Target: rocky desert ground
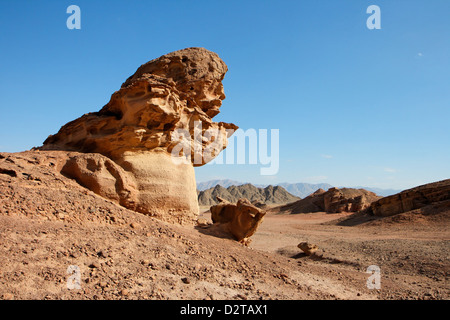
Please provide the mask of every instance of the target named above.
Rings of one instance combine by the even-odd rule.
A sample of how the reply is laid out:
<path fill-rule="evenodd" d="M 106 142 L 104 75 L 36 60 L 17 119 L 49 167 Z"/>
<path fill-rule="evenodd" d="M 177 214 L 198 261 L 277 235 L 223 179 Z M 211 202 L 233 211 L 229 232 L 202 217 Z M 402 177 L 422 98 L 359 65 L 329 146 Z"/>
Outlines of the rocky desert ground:
<path fill-rule="evenodd" d="M 300 264 L 305 264 L 312 270 L 321 270 L 320 277 L 316 278 L 316 287 L 328 287 L 328 292 L 340 299 L 347 288 L 363 288 L 369 275 L 365 273 L 370 265 L 374 265 L 380 267 L 380 290 L 361 289 L 361 293 L 371 294 L 371 298 L 382 299 L 449 299 L 449 264 L 448 255 L 450 247 L 449 212 L 447 207 L 446 212 L 432 216 L 411 213 L 389 219 L 374 219 L 370 217 L 360 217 L 356 214 L 345 213 L 339 214 L 315 213 L 295 215 L 268 215 L 253 239 L 252 248 L 280 255 Z M 319 249 L 314 256 L 307 256 L 297 248 L 297 244 L 304 241 L 317 245 Z M 346 298 L 353 299 L 350 289 Z"/>
<path fill-rule="evenodd" d="M 248 247 L 241 245 L 235 240 L 213 234 L 207 229 L 191 226 L 174 225 L 125 208 L 90 191 L 54 170 L 52 161 L 44 162 L 35 151 L 16 154 L 1 154 L 2 170 L 0 176 L 0 298 L 9 299 L 283 299 L 449 299 L 448 279 L 449 219 L 449 207 L 439 205 L 429 212 L 413 212 L 382 218 L 347 213 L 337 214 L 316 213 L 292 215 L 282 214 L 267 214 Z M 368 289 L 366 283 L 370 274 L 365 272 L 370 264 L 380 266 L 381 289 Z M 320 248 L 314 256 L 306 256 L 297 246 L 302 240 L 316 244 Z M 79 288 L 70 288 L 69 282 L 75 274 L 72 265 L 79 269 Z M 207 208 L 203 208 L 201 217 L 210 218 Z"/>

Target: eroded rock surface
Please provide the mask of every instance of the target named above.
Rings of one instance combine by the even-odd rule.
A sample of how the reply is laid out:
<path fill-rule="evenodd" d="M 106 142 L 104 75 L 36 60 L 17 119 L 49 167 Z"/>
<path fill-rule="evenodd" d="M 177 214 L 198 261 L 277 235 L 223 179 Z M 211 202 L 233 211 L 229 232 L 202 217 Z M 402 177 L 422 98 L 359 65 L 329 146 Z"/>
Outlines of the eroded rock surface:
<path fill-rule="evenodd" d="M 79 153 L 69 153 L 66 161 L 60 172 L 65 175 L 76 180 L 79 184 L 104 197 L 113 200 L 130 209 L 136 209 L 136 205 L 138 201 L 138 189 L 132 176 L 121 167 L 110 159 L 100 154 L 92 153 L 85 154 Z"/>
<path fill-rule="evenodd" d="M 233 235 L 236 240 L 245 245 L 250 243 L 250 238 L 256 231 L 258 227 L 262 222 L 266 212 L 253 205 L 248 199 L 243 198 L 238 200 L 236 204 L 231 203 L 219 197 L 218 198 L 219 204 L 215 205 L 210 208 L 211 214 L 211 219 L 214 224 L 220 224 L 225 225 L 229 232 Z"/>
<path fill-rule="evenodd" d="M 305 254 L 309 256 L 313 254 L 319 249 L 317 245 L 306 242 L 300 242 L 297 247 L 301 249 Z"/>
<path fill-rule="evenodd" d="M 445 180 L 420 186 L 406 190 L 394 195 L 383 198 L 371 204 L 371 210 L 375 216 L 390 216 L 406 212 L 442 202 L 446 202 L 450 203 L 450 179 Z"/>
<path fill-rule="evenodd" d="M 294 214 L 299 213 L 322 212 L 332 213 L 351 212 L 357 212 L 368 208 L 375 201 L 381 198 L 374 193 L 364 189 L 342 188 L 330 188 L 327 192 L 322 189 L 319 189 L 309 196 L 296 202 L 272 209 L 273 212 L 286 212 Z"/>
<path fill-rule="evenodd" d="M 109 102 L 98 112 L 89 113 L 63 126 L 57 134 L 49 136 L 39 150 L 60 150 L 81 152 L 87 155 L 70 160 L 64 168 L 64 173 L 74 178 L 86 187 L 108 198 L 119 202 L 126 207 L 170 222 L 187 223 L 195 221 L 198 211 L 194 166 L 204 165 L 218 155 L 227 145 L 227 138 L 238 128 L 233 124 L 212 121 L 213 117 L 219 113 L 219 108 L 225 96 L 222 83 L 227 67 L 217 54 L 202 48 L 188 48 L 168 54 L 144 64 L 130 77 L 124 82 L 119 90 L 113 94 Z M 97 153 L 109 158 L 104 159 L 92 154 Z M 110 186 L 103 188 L 98 187 L 105 184 Z M 115 180 L 117 184 L 111 185 Z"/>
<path fill-rule="evenodd" d="M 327 192 L 323 193 L 324 208 L 327 213 L 353 212 L 357 212 L 365 209 L 369 207 L 372 202 L 380 198 L 375 193 L 368 191 L 364 189 L 342 188 L 343 189 L 335 188 L 330 188 Z"/>
<path fill-rule="evenodd" d="M 245 184 L 236 186 L 234 185 L 225 188 L 220 185 L 216 185 L 215 187 L 199 192 L 198 199 L 200 206 L 209 206 L 217 204 L 217 196 L 230 202 L 236 202 L 241 198 L 245 198 L 252 202 L 259 202 L 262 204 L 282 204 L 291 203 L 301 199 L 293 195 L 286 191 L 283 187 L 270 185 L 264 188 L 258 188 L 251 184 Z"/>

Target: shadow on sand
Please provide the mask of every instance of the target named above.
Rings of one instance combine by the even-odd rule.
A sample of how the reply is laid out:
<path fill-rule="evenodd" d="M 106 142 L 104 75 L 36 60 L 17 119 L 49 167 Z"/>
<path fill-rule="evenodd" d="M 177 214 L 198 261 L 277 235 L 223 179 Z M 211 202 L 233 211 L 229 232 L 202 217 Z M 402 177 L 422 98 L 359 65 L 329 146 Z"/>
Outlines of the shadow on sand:
<path fill-rule="evenodd" d="M 345 226 L 349 226 L 349 227 L 363 224 L 381 219 L 380 217 L 373 216 L 372 214 L 364 212 L 358 212 L 349 216 L 335 220 L 328 222 L 323 223 L 323 225 L 328 225 Z"/>
<path fill-rule="evenodd" d="M 217 224 L 213 224 L 206 226 L 195 226 L 194 228 L 199 231 L 199 233 L 223 239 L 227 239 L 236 241 L 232 235 L 228 230 L 228 226 L 227 224 L 223 224 L 215 223 Z"/>

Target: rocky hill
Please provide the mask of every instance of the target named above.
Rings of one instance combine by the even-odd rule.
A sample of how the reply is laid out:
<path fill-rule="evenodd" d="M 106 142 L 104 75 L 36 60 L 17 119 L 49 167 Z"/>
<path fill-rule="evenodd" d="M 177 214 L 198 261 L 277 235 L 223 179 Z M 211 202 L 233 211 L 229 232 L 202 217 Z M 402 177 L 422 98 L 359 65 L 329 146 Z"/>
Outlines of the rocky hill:
<path fill-rule="evenodd" d="M 204 206 L 210 206 L 218 203 L 216 197 L 218 196 L 230 202 L 235 203 L 241 198 L 246 198 L 252 202 L 258 202 L 266 204 L 278 204 L 287 203 L 299 200 L 300 198 L 293 195 L 286 191 L 283 187 L 277 186 L 268 186 L 264 188 L 260 188 L 256 187 L 251 184 L 246 184 L 238 186 L 231 186 L 227 188 L 217 185 L 213 188 L 208 189 L 199 193 L 198 197 L 199 205 Z"/>
<path fill-rule="evenodd" d="M 299 182 L 300 183 L 279 183 L 274 185 L 280 186 L 287 190 L 288 192 L 297 197 L 304 198 L 310 195 L 319 189 L 327 190 L 333 187 L 332 185 L 325 183 L 321 183 L 315 184 Z M 220 185 L 226 188 L 233 185 L 244 185 L 250 182 L 242 182 L 234 180 L 226 179 L 217 179 L 201 182 L 197 182 L 197 190 L 202 191 L 215 187 L 216 185 Z M 364 186 L 353 186 L 350 188 L 357 189 L 364 189 L 373 192 L 379 196 L 385 197 L 396 194 L 402 191 L 397 189 L 386 189 Z M 265 188 L 267 185 L 253 183 L 253 185 L 259 188 Z M 337 188 L 346 188 L 346 186 L 340 186 Z"/>
<path fill-rule="evenodd" d="M 300 213 L 323 212 L 331 213 L 350 212 L 357 212 L 367 208 L 371 205 L 371 203 L 381 198 L 374 193 L 363 189 L 341 188 L 343 189 L 331 188 L 327 191 L 319 189 L 309 196 L 305 198 L 292 203 L 274 208 L 270 211 L 280 213 L 288 213 L 293 214 Z"/>
<path fill-rule="evenodd" d="M 441 204 L 446 205 L 450 205 L 450 179 L 427 184 L 403 191 L 397 194 L 383 198 L 371 204 L 371 210 L 374 215 L 385 217 L 407 212 L 412 210 L 421 209 L 431 205 Z"/>

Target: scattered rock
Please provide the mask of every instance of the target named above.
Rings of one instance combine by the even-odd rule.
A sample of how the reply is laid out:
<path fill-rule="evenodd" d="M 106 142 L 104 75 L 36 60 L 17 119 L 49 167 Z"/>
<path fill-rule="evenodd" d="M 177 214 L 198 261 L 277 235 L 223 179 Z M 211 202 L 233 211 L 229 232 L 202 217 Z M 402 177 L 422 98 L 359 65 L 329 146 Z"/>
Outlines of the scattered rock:
<path fill-rule="evenodd" d="M 181 279 L 183 283 L 188 284 L 190 284 L 190 282 L 189 278 L 185 277 Z"/>
<path fill-rule="evenodd" d="M 220 204 L 210 207 L 212 223 L 226 224 L 229 231 L 235 238 L 236 240 L 245 245 L 248 245 L 250 241 L 249 239 L 256 231 L 258 227 L 262 222 L 266 212 L 256 207 L 250 203 L 250 201 L 244 198 L 239 200 L 237 204 L 233 204 L 219 197 L 216 197 Z"/>
<path fill-rule="evenodd" d="M 202 218 L 201 218 L 197 220 L 197 226 L 203 228 L 209 227 L 210 225 L 206 219 Z"/>
<path fill-rule="evenodd" d="M 309 242 L 302 242 L 298 244 L 298 248 L 300 248 L 307 256 L 312 255 L 319 249 L 317 245 L 308 243 Z"/>
<path fill-rule="evenodd" d="M 98 252 L 97 251 L 97 256 L 100 258 L 107 258 L 107 254 L 102 250 Z"/>
<path fill-rule="evenodd" d="M 2 299 L 5 300 L 12 300 L 14 299 L 14 295 L 10 293 L 5 293 L 2 295 Z"/>

